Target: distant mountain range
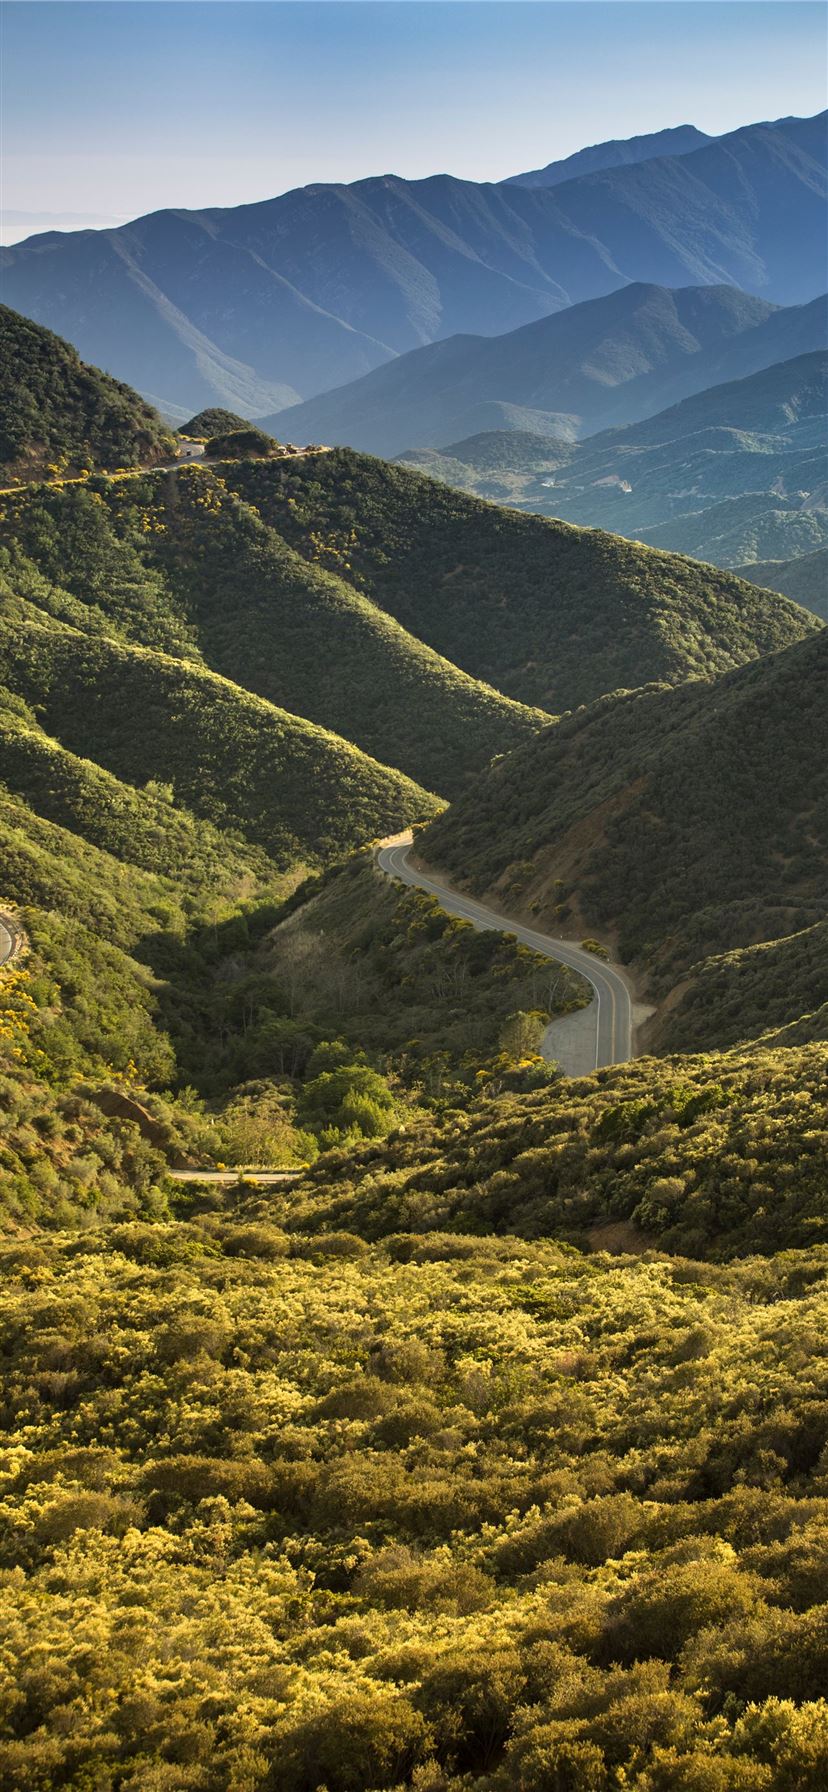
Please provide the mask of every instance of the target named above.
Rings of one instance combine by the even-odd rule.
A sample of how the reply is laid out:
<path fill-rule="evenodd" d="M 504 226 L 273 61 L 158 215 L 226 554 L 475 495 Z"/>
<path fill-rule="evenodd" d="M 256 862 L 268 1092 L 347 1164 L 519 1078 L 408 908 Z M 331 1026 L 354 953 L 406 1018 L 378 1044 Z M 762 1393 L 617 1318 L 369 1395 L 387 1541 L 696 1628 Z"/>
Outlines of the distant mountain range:
<path fill-rule="evenodd" d="M 776 590 L 790 597 L 796 602 L 812 610 L 828 623 L 828 545 L 811 553 L 786 561 L 753 562 L 737 568 L 739 575 L 765 588 Z"/>
<path fill-rule="evenodd" d="M 485 430 L 521 428 L 540 434 L 573 439 L 644 418 L 697 391 L 828 345 L 828 300 L 819 297 L 805 306 L 778 308 L 729 286 L 669 288 L 634 283 L 497 338 L 459 337 L 415 351 L 351 384 L 265 421 L 282 436 L 347 444 L 389 456 L 417 447 L 442 445 Z"/>
<path fill-rule="evenodd" d="M 582 149 L 564 159 L 549 163 L 545 167 L 509 177 L 505 184 L 533 188 L 549 188 L 586 174 L 594 174 L 607 169 L 635 164 L 664 156 L 685 155 L 715 140 L 692 125 L 684 125 L 623 140 L 612 140 Z"/>
<path fill-rule="evenodd" d="M 579 444 L 521 432 L 477 434 L 442 451 L 414 450 L 400 458 L 462 490 L 588 526 L 606 529 L 725 566 L 808 553 L 828 538 L 828 455 L 824 439 L 828 405 L 828 350 L 819 350 L 772 366 L 746 378 L 710 388 L 626 429 L 605 431 Z M 787 593 L 807 602 L 803 589 Z"/>
<path fill-rule="evenodd" d="M 691 150 L 582 173 L 557 185 L 477 184 L 442 175 L 414 183 L 389 175 L 348 185 L 314 185 L 262 203 L 223 210 L 157 212 L 116 229 L 44 234 L 2 251 L 3 298 L 24 314 L 70 337 L 85 358 L 127 380 L 177 417 L 217 403 L 252 417 L 268 414 L 375 369 L 402 353 L 460 332 L 501 333 L 636 282 L 673 286 L 731 284 L 783 306 L 809 302 L 824 285 L 825 116 L 753 125 Z"/>

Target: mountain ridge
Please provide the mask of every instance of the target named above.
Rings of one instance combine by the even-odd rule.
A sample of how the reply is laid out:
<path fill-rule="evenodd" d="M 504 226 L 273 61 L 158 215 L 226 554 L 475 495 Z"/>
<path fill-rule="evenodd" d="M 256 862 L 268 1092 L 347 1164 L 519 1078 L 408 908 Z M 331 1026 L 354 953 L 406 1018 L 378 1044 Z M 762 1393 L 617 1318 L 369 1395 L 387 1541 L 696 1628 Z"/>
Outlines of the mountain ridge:
<path fill-rule="evenodd" d="M 496 334 L 637 280 L 673 285 L 728 282 L 786 304 L 808 301 L 821 287 L 825 272 L 811 245 L 821 240 L 825 183 L 824 121 L 822 117 L 746 127 L 682 156 L 664 157 L 580 177 L 548 190 L 464 182 L 443 175 L 411 183 L 389 175 L 345 186 L 316 184 L 251 206 L 156 213 L 109 231 L 49 235 L 3 250 L 0 260 L 7 302 L 75 341 L 81 354 L 189 414 L 214 403 L 256 417 L 340 384 L 411 348 L 464 330 Z M 101 305 L 89 310 L 90 286 L 101 294 Z"/>

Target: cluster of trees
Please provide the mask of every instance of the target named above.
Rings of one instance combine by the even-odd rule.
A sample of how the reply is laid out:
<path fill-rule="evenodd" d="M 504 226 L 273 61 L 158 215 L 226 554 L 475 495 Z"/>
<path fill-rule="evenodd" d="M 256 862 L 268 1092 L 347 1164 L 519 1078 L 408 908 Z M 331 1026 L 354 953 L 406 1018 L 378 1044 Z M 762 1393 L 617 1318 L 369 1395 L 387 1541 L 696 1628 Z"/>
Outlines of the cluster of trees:
<path fill-rule="evenodd" d="M 210 436 L 204 449 L 207 457 L 214 460 L 271 457 L 284 455 L 286 451 L 280 443 L 265 431 L 249 425 L 238 428 L 226 429 Z"/>
<path fill-rule="evenodd" d="M 725 1268 L 675 1261 L 589 1259 L 552 1243 L 400 1234 L 370 1249 L 357 1233 L 290 1234 L 240 1211 L 166 1224 L 118 1224 L 80 1239 L 16 1239 L 4 1249 L 0 1309 L 8 1448 L 0 1488 L 3 1540 L 0 1773 L 5 1785 L 236 1792 L 470 1792 L 669 1792 L 821 1792 L 828 1766 L 828 1708 L 824 1705 L 828 1518 L 824 1362 L 808 1345 L 826 1326 L 824 1251 Z"/>

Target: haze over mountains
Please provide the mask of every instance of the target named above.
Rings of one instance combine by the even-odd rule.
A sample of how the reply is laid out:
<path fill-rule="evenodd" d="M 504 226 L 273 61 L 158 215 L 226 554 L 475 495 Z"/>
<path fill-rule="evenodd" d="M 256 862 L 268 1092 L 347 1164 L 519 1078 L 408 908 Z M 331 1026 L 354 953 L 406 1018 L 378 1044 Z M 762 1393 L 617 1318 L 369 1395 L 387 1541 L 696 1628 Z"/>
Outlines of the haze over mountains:
<path fill-rule="evenodd" d="M 803 306 L 778 308 L 729 286 L 670 288 L 635 283 L 499 337 L 457 337 L 411 353 L 353 383 L 264 421 L 284 434 L 351 445 L 389 456 L 420 446 L 438 446 L 484 430 L 522 428 L 541 434 L 573 439 L 643 418 L 692 393 L 828 344 L 828 301 L 822 296 Z"/>
<path fill-rule="evenodd" d="M 648 419 L 574 443 L 517 432 L 493 431 L 450 444 L 445 451 L 414 450 L 400 459 L 458 487 L 498 501 L 642 540 L 724 565 L 809 552 L 828 536 L 828 451 L 825 438 L 828 407 L 828 351 L 822 350 L 779 363 L 747 377 L 705 390 Z"/>
<path fill-rule="evenodd" d="M 347 186 L 311 186 L 259 204 L 198 212 L 159 212 L 112 231 L 45 234 L 2 252 L 3 298 L 25 314 L 69 337 L 83 355 L 180 415 L 217 402 L 250 416 L 263 415 L 352 379 L 413 348 L 461 332 L 500 333 L 633 282 L 681 286 L 734 284 L 772 303 L 807 304 L 824 286 L 822 219 L 826 180 L 825 119 L 821 117 L 752 125 L 681 155 L 663 156 L 581 175 L 557 186 L 477 185 L 444 175 L 410 183 L 390 174 Z"/>

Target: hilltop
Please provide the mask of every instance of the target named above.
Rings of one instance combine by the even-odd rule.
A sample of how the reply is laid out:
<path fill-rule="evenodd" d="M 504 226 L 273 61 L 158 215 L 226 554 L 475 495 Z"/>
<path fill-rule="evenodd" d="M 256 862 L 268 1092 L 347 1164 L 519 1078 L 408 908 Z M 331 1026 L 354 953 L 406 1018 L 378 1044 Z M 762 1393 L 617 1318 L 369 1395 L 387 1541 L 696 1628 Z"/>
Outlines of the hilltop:
<path fill-rule="evenodd" d="M 710 957 L 796 934 L 824 920 L 828 811 L 823 731 L 828 632 L 821 629 L 810 638 L 715 680 L 616 694 L 560 720 L 529 746 L 492 767 L 471 792 L 428 828 L 421 847 L 426 858 L 513 908 L 516 902 L 551 932 L 596 931 L 615 943 L 621 960 L 635 966 L 656 999 L 662 999 Z M 776 975 L 772 961 L 752 962 L 749 1012 L 739 1013 L 740 966 L 727 967 L 715 1001 L 693 1015 L 691 1041 L 699 1046 L 751 1035 L 758 1005 L 755 983 L 765 977 L 764 1030 L 797 1018 L 795 987 Z M 666 1007 L 656 1022 L 660 1043 L 682 1047 L 682 1009 Z M 808 1008 L 823 1000 L 818 983 Z"/>
<path fill-rule="evenodd" d="M 786 307 L 809 302 L 824 286 L 825 124 L 821 117 L 751 125 L 689 151 L 587 173 L 549 188 L 474 183 L 440 175 L 413 182 L 386 173 L 351 185 L 320 184 L 233 209 L 163 210 L 111 230 L 56 233 L 5 249 L 0 257 L 6 298 L 20 310 L 74 340 L 82 354 L 185 416 L 214 404 L 256 419 L 344 384 L 415 348 L 469 331 L 488 338 L 640 281 L 668 288 L 725 284 Z M 390 444 L 362 441 L 358 445 L 400 452 L 421 440 L 407 431 Z M 437 443 L 492 425 L 478 422 L 439 433 Z M 287 429 L 296 440 L 337 440 L 332 432 L 297 430 Z"/>
<path fill-rule="evenodd" d="M 249 420 L 236 413 L 220 407 L 210 407 L 201 410 L 187 421 L 178 425 L 177 433 L 185 437 L 209 439 L 228 432 L 247 429 Z"/>
<path fill-rule="evenodd" d="M 511 176 L 505 184 L 536 188 L 548 188 L 580 176 L 650 160 L 660 156 L 684 155 L 713 141 L 710 136 L 691 125 L 683 125 L 622 140 L 612 140 L 585 148 L 561 160 L 549 163 L 542 168 Z"/>
<path fill-rule="evenodd" d="M 6 480 L 38 478 L 49 465 L 62 469 L 144 465 L 170 458 L 176 451 L 171 431 L 154 410 L 133 391 L 96 367 L 84 365 L 73 346 L 3 305 L 0 309 L 0 473 Z"/>

